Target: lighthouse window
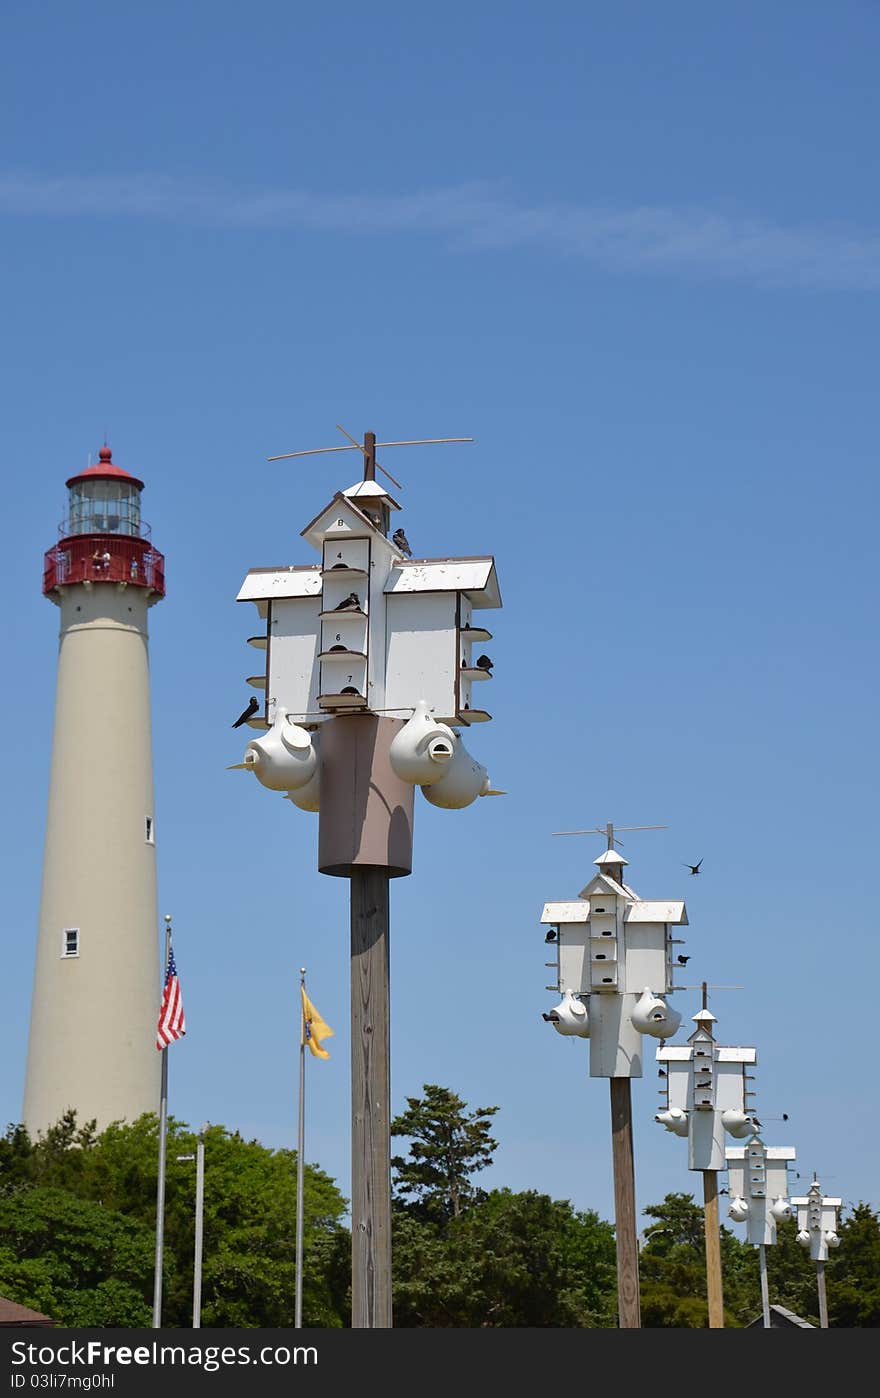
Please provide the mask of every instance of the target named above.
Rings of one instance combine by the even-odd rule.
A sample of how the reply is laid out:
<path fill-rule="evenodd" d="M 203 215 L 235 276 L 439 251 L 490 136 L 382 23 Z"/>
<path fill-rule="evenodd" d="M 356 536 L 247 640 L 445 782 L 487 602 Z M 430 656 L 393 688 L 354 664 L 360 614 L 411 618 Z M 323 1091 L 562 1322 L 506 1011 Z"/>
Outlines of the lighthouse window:
<path fill-rule="evenodd" d="M 73 928 L 68 928 L 63 930 L 62 937 L 62 958 L 77 957 L 79 954 L 79 929 Z"/>
<path fill-rule="evenodd" d="M 152 816 L 147 815 L 145 818 L 145 839 L 148 844 L 155 844 L 154 829 L 154 824 Z"/>

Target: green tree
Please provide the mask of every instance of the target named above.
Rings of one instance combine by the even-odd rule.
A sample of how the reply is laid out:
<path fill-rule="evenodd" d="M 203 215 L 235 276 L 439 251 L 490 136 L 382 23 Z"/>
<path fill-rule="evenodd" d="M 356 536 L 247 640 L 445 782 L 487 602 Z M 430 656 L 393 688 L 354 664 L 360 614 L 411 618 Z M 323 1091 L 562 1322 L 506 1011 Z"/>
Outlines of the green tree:
<path fill-rule="evenodd" d="M 132 1123 L 115 1123 L 98 1136 L 90 1124 L 80 1129 L 70 1113 L 33 1143 L 21 1127 L 10 1127 L 0 1147 L 0 1203 L 5 1208 L 0 1236 L 6 1242 L 0 1261 L 0 1290 L 13 1299 L 39 1308 L 70 1325 L 148 1324 L 151 1313 L 158 1158 L 158 1119 L 149 1114 Z M 206 1133 L 202 1315 L 203 1325 L 272 1327 L 292 1325 L 295 1288 L 296 1152 L 271 1150 L 214 1125 Z M 330 1178 L 315 1166 L 306 1166 L 304 1185 L 303 1319 L 305 1324 L 337 1327 L 348 1323 L 349 1235 L 342 1223 L 347 1204 Z M 195 1154 L 196 1135 L 184 1125 L 171 1119 L 168 1126 L 164 1241 L 163 1324 L 186 1326 L 191 1323 L 195 1211 L 195 1171 L 192 1162 L 177 1161 L 177 1155 Z M 108 1228 L 115 1239 L 146 1239 L 146 1271 L 123 1267 L 124 1252 L 107 1244 Z M 73 1248 L 77 1209 L 94 1209 L 96 1237 L 105 1241 L 90 1255 L 83 1241 Z M 65 1243 L 46 1212 L 50 1202 L 58 1209 L 67 1200 Z M 40 1241 L 35 1251 L 25 1247 L 31 1233 Z"/>
<path fill-rule="evenodd" d="M 151 1312 L 147 1301 L 153 1273 L 153 1232 L 146 1226 L 62 1189 L 36 1186 L 0 1195 L 0 1293 L 48 1314 L 63 1325 L 99 1326 L 114 1325 L 142 1327 L 150 1324 Z"/>
<path fill-rule="evenodd" d="M 459 1217 L 464 1209 L 485 1195 L 472 1184 L 471 1176 L 490 1165 L 498 1143 L 490 1134 L 490 1119 L 498 1111 L 497 1107 L 478 1108 L 468 1113 L 462 1099 L 448 1089 L 434 1084 L 424 1084 L 422 1098 L 407 1097 L 408 1108 L 391 1122 L 391 1135 L 410 1138 L 409 1157 L 392 1157 L 397 1199 L 425 1218 L 441 1221 Z"/>
<path fill-rule="evenodd" d="M 877 1327 L 880 1323 L 880 1216 L 865 1203 L 859 1201 L 852 1213 L 840 1226 L 840 1246 L 831 1256 L 827 1265 L 827 1288 L 830 1325 L 840 1327 Z"/>
<path fill-rule="evenodd" d="M 392 1122 L 392 1134 L 411 1138 L 409 1158 L 394 1157 L 396 1189 L 393 1216 L 394 1317 L 397 1326 L 450 1327 L 591 1326 L 612 1324 L 616 1266 L 613 1229 L 592 1213 L 576 1213 L 568 1201 L 556 1201 L 536 1191 L 479 1190 L 471 1177 L 490 1164 L 496 1144 L 488 1127 L 497 1107 L 468 1110 L 462 1099 L 445 1087 L 426 1083 L 422 1098 L 408 1098 L 408 1110 Z"/>
<path fill-rule="evenodd" d="M 660 1204 L 647 1207 L 643 1212 L 655 1221 L 646 1228 L 639 1260 L 642 1321 L 643 1327 L 674 1328 L 704 1328 L 708 1326 L 708 1312 L 703 1209 L 696 1204 L 692 1195 L 672 1192 Z M 747 1324 L 760 1312 L 760 1291 L 756 1251 L 722 1225 L 720 1243 L 725 1326 L 735 1327 Z"/>
<path fill-rule="evenodd" d="M 504 1189 L 491 1191 L 458 1216 L 441 1223 L 408 1210 L 395 1210 L 393 1260 L 395 1325 L 425 1327 L 592 1327 L 613 1325 L 616 1263 L 613 1228 L 592 1213 L 577 1213 L 567 1201 L 557 1201 L 535 1191 L 514 1192 Z"/>

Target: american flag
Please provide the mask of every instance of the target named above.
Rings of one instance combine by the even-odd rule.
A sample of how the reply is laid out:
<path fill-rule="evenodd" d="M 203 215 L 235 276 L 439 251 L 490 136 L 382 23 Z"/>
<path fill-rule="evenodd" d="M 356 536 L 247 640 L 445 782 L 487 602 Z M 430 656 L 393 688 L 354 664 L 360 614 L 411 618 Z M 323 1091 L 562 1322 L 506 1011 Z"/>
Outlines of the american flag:
<path fill-rule="evenodd" d="M 163 992 L 158 1021 L 156 1046 L 159 1051 L 163 1050 L 172 1042 L 184 1036 L 186 1032 L 181 992 L 173 951 L 170 947 Z"/>

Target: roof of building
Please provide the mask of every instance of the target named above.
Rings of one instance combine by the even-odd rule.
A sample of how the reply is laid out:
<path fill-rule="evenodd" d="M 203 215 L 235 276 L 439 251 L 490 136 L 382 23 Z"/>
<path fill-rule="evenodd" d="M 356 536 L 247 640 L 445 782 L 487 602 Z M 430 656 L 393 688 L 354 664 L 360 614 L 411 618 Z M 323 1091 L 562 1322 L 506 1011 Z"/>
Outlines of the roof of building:
<path fill-rule="evenodd" d="M 769 1308 L 770 1316 L 770 1328 L 816 1328 L 811 1322 L 805 1320 L 786 1308 L 772 1303 Z M 746 1328 L 763 1327 L 763 1315 L 750 1322 Z"/>
<path fill-rule="evenodd" d="M 52 1326 L 56 1323 L 49 1317 L 37 1311 L 17 1303 L 5 1297 L 0 1296 L 0 1327 L 19 1327 Z"/>
<path fill-rule="evenodd" d="M 69 487 L 76 483 L 98 479 L 118 479 L 127 481 L 140 489 L 144 488 L 144 482 L 135 477 L 130 473 L 112 462 L 112 453 L 110 448 L 106 445 L 99 450 L 99 461 L 82 472 L 68 478 L 65 484 Z"/>

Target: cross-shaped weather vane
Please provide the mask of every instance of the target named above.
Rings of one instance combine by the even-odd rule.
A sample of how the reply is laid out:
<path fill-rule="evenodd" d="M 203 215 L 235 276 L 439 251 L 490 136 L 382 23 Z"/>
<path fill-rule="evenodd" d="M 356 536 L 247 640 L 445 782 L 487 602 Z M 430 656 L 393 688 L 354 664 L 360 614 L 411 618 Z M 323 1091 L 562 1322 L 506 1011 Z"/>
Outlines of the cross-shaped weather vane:
<path fill-rule="evenodd" d="M 449 437 L 445 438 L 376 442 L 375 433 L 369 431 L 365 432 L 363 444 L 359 443 L 345 428 L 338 424 L 337 429 L 349 438 L 350 445 L 302 450 L 269 457 L 267 461 L 277 461 L 310 455 L 353 450 L 360 450 L 364 457 L 364 481 L 374 481 L 377 468 L 399 488 L 403 489 L 402 484 L 376 460 L 376 449 L 403 446 L 474 442 L 473 437 Z"/>

